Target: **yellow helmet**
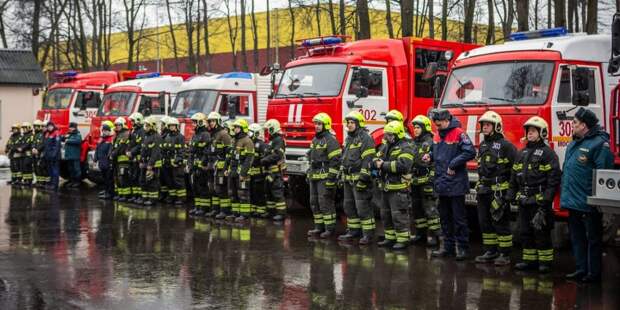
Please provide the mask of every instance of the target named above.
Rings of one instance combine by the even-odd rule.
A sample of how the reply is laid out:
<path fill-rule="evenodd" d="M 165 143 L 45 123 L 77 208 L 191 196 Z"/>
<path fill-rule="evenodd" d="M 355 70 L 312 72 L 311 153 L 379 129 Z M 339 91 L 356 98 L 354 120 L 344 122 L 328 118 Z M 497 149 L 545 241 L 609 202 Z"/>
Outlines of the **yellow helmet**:
<path fill-rule="evenodd" d="M 396 121 L 390 121 L 389 123 L 385 125 L 384 129 L 384 133 L 387 133 L 392 134 L 400 139 L 404 138 L 405 136 L 405 132 L 404 127 L 402 122 Z"/>
<path fill-rule="evenodd" d="M 212 120 L 216 121 L 217 125 L 221 125 L 222 124 L 222 120 L 221 115 L 217 112 L 213 111 L 215 112 L 210 112 L 207 117 L 207 121 L 211 121 Z"/>
<path fill-rule="evenodd" d="M 202 127 L 206 125 L 206 121 L 207 117 L 204 113 L 200 112 L 196 112 L 198 113 L 194 113 L 191 117 L 191 119 L 196 125 L 196 127 Z"/>
<path fill-rule="evenodd" d="M 402 123 L 404 121 L 404 117 L 402 113 L 399 111 L 395 109 L 393 109 L 386 113 L 385 117 L 386 123 L 388 123 L 392 121 L 398 121 Z"/>
<path fill-rule="evenodd" d="M 152 130 L 157 130 L 158 118 L 155 116 L 148 116 L 144 121 L 145 126 L 147 126 L 147 129 Z"/>
<path fill-rule="evenodd" d="M 416 125 L 420 126 L 423 130 L 427 132 L 431 132 L 432 130 L 431 120 L 426 116 L 424 115 L 418 115 L 412 120 L 412 124 L 415 126 Z"/>
<path fill-rule="evenodd" d="M 108 120 L 102 122 L 101 130 L 103 131 L 104 127 L 106 127 L 109 129 L 107 130 L 112 130 L 114 127 L 114 123 L 112 121 Z"/>
<path fill-rule="evenodd" d="M 525 122 L 523 126 L 525 131 L 526 136 L 527 134 L 527 128 L 531 126 L 536 128 L 539 129 L 539 132 L 542 139 L 547 139 L 548 135 L 548 125 L 546 121 L 542 118 L 538 116 L 533 116 Z"/>
<path fill-rule="evenodd" d="M 243 133 L 248 133 L 249 129 L 249 125 L 246 119 L 236 119 L 233 124 L 233 127 L 240 127 Z"/>
<path fill-rule="evenodd" d="M 20 129 L 20 127 L 21 127 L 19 123 L 15 123 L 10 127 L 13 129 Z"/>
<path fill-rule="evenodd" d="M 21 128 L 25 128 L 29 130 L 32 130 L 32 124 L 28 122 L 24 122 L 21 124 Z"/>
<path fill-rule="evenodd" d="M 264 129 L 263 128 L 260 124 L 254 123 L 249 125 L 249 130 L 252 134 L 253 137 L 258 138 L 260 137 Z"/>
<path fill-rule="evenodd" d="M 270 135 L 280 132 L 281 128 L 280 122 L 278 120 L 274 119 L 270 119 L 264 124 L 265 130 L 266 128 Z"/>
<path fill-rule="evenodd" d="M 502 133 L 503 131 L 503 125 L 501 116 L 497 113 L 493 111 L 487 111 L 479 118 L 478 123 L 479 121 L 481 128 L 483 122 L 489 123 L 493 124 L 494 128 L 494 131 L 498 133 Z"/>
<path fill-rule="evenodd" d="M 161 122 L 162 127 L 167 127 L 167 125 L 169 121 L 169 116 L 165 115 L 166 116 L 162 116 L 159 120 L 160 124 Z"/>
<path fill-rule="evenodd" d="M 44 126 L 44 125 L 43 121 L 42 121 L 38 119 L 36 119 L 33 123 L 34 126 Z"/>
<path fill-rule="evenodd" d="M 313 117 L 313 123 L 318 123 L 316 122 L 323 124 L 323 130 L 331 130 L 331 126 L 332 122 L 331 117 L 327 114 L 322 112 L 317 114 Z"/>
<path fill-rule="evenodd" d="M 364 128 L 365 126 L 365 119 L 363 115 L 360 112 L 356 111 L 352 111 L 348 113 L 345 118 L 345 122 L 349 120 L 356 121 L 358 125 L 360 128 Z"/>
<path fill-rule="evenodd" d="M 119 125 L 123 128 L 127 128 L 127 122 L 125 118 L 123 117 L 119 117 L 115 119 L 114 124 L 115 125 Z"/>
<path fill-rule="evenodd" d="M 168 117 L 166 126 L 174 125 L 178 127 L 176 128 L 179 128 L 180 123 L 178 119 L 174 117 Z"/>
<path fill-rule="evenodd" d="M 133 112 L 129 117 L 129 118 L 132 122 L 132 124 L 142 124 L 144 120 L 144 119 L 143 115 L 139 112 Z"/>

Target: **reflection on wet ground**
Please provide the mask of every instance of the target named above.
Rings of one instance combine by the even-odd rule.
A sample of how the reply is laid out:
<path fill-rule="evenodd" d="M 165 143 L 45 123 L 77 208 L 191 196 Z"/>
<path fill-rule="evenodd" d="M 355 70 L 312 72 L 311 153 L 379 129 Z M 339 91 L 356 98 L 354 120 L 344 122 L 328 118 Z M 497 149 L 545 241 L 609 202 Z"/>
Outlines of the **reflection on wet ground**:
<path fill-rule="evenodd" d="M 229 309 L 264 308 L 293 309 L 322 308 L 364 309 L 370 308 L 455 309 L 505 309 L 509 308 L 542 309 L 587 308 L 620 309 L 620 271 L 618 249 L 609 249 L 604 259 L 606 273 L 602 286 L 584 286 L 564 281 L 562 276 L 572 265 L 570 254 L 564 250 L 556 261 L 558 269 L 553 275 L 517 274 L 510 270 L 444 260 L 431 260 L 429 250 L 417 246 L 404 253 L 387 252 L 374 246 L 366 248 L 341 245 L 334 241 L 307 240 L 305 232 L 311 227 L 310 214 L 298 207 L 282 226 L 263 220 L 252 220 L 247 226 L 188 218 L 183 210 L 165 206 L 149 209 L 98 201 L 92 190 L 55 195 L 34 190 L 22 190 L 0 185 L 0 303 L 2 309 L 93 309 L 174 309 L 197 308 Z"/>

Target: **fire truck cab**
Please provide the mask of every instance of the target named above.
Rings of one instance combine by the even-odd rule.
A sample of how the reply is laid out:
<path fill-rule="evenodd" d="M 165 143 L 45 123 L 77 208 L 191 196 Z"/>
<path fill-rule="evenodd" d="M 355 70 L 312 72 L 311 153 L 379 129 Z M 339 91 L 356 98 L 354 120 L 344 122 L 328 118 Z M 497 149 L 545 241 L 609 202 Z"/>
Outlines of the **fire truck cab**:
<path fill-rule="evenodd" d="M 543 117 L 549 125 L 549 144 L 557 153 L 562 164 L 567 146 L 572 139 L 572 120 L 577 109 L 582 106 L 595 112 L 601 121 L 601 126 L 610 131 L 610 113 L 617 110 L 617 101 L 612 98 L 612 92 L 617 86 L 620 79 L 607 73 L 611 48 L 610 35 L 600 35 L 568 34 L 565 28 L 555 28 L 523 33 L 514 33 L 506 43 L 478 48 L 461 54 L 454 64 L 449 76 L 439 105 L 450 110 L 452 114 L 459 119 L 470 138 L 478 146 L 481 139 L 478 119 L 485 111 L 492 110 L 500 114 L 503 119 L 505 137 L 519 148 L 525 147 L 522 138 L 524 134 L 523 124 L 529 118 L 536 115 Z M 477 182 L 476 163 L 471 161 L 468 165 L 472 192 L 467 198 L 468 203 L 475 204 L 474 184 Z M 563 216 L 556 199 L 554 206 L 557 215 Z"/>
<path fill-rule="evenodd" d="M 266 114 L 268 97 L 271 91 L 271 81 L 270 76 L 265 76 L 244 72 L 231 72 L 223 74 L 208 76 L 196 76 L 186 81 L 179 87 L 173 104 L 168 114 L 179 119 L 182 131 L 188 141 L 194 132 L 191 116 L 197 112 L 201 112 L 207 115 L 213 111 L 219 112 L 224 120 L 233 117 L 247 119 L 249 123 L 264 123 Z"/>
<path fill-rule="evenodd" d="M 184 78 L 188 78 L 190 75 L 182 74 L 178 74 L 181 76 L 160 75 L 159 73 L 151 73 L 139 76 L 134 80 L 127 81 L 116 83 L 107 88 L 104 94 L 102 102 L 96 114 L 93 118 L 91 123 L 90 134 L 84 139 L 88 141 L 88 158 L 89 178 L 94 181 L 98 180 L 97 165 L 93 162 L 94 150 L 99 140 L 100 136 L 100 128 L 103 121 L 108 120 L 114 121 L 117 117 L 123 117 L 128 118 L 133 112 L 141 112 L 145 117 L 151 115 L 162 116 L 167 115 L 169 109 L 170 103 L 174 101 L 178 89 L 183 82 Z"/>
<path fill-rule="evenodd" d="M 65 72 L 57 72 L 52 75 L 57 81 L 48 88 L 42 105 L 42 109 L 38 111 L 37 118 L 42 120 L 51 121 L 59 128 L 60 132 L 64 134 L 67 130 L 70 122 L 74 122 L 78 124 L 78 128 L 83 136 L 87 134 L 90 127 L 91 118 L 95 115 L 100 104 L 104 89 L 111 84 L 134 77 L 140 71 L 102 71 L 86 73 L 79 73 L 75 71 L 67 71 Z"/>

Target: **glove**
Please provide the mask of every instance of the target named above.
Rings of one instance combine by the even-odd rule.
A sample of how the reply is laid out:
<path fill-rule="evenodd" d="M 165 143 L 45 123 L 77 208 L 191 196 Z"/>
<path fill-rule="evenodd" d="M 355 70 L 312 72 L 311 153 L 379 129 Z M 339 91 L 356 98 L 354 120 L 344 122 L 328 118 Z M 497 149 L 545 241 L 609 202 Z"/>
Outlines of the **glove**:
<path fill-rule="evenodd" d="M 520 195 L 517 199 L 518 199 L 518 201 L 521 206 L 525 206 L 536 205 L 536 201 L 534 197 L 532 197 L 524 195 Z"/>
<path fill-rule="evenodd" d="M 531 224 L 534 229 L 538 231 L 541 231 L 547 226 L 546 213 L 542 208 L 538 208 L 538 209 L 535 215 L 531 220 Z"/>
<path fill-rule="evenodd" d="M 500 197 L 496 197 L 492 200 L 491 205 L 491 209 L 490 211 L 492 219 L 497 222 L 500 221 L 504 214 L 505 210 L 505 204 L 504 200 Z"/>
<path fill-rule="evenodd" d="M 154 177 L 154 173 L 152 169 L 148 169 L 146 172 L 146 180 L 149 181 L 153 179 Z"/>

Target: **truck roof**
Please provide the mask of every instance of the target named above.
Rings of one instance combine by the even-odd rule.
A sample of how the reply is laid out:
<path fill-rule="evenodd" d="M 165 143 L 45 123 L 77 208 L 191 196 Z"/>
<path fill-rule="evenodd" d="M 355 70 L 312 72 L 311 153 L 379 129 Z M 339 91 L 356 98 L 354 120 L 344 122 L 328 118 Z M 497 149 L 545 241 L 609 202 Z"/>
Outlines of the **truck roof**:
<path fill-rule="evenodd" d="M 196 76 L 186 81 L 179 87 L 178 92 L 189 90 L 204 89 L 212 90 L 243 91 L 256 91 L 255 75 L 251 73 L 241 72 L 230 72 L 212 76 Z"/>
<path fill-rule="evenodd" d="M 50 85 L 49 89 L 62 88 L 86 88 L 89 86 L 99 87 L 103 87 L 103 85 L 111 85 L 119 80 L 119 74 L 115 71 L 95 71 L 97 72 L 78 73 L 72 78 L 62 81 Z"/>
<path fill-rule="evenodd" d="M 562 59 L 605 63 L 609 61 L 611 50 L 611 39 L 609 34 L 591 35 L 587 35 L 579 33 L 563 36 L 514 41 L 508 41 L 502 44 L 492 45 L 477 48 L 463 53 L 459 55 L 458 60 L 469 59 L 478 56 L 500 53 L 527 51 L 555 51 L 561 54 Z"/>
<path fill-rule="evenodd" d="M 158 92 L 162 91 L 169 92 L 176 92 L 183 82 L 183 77 L 164 76 L 159 77 L 140 79 L 130 80 L 116 83 L 111 85 L 105 92 L 111 92 L 115 90 L 115 88 L 130 87 L 138 87 L 144 92 Z"/>

